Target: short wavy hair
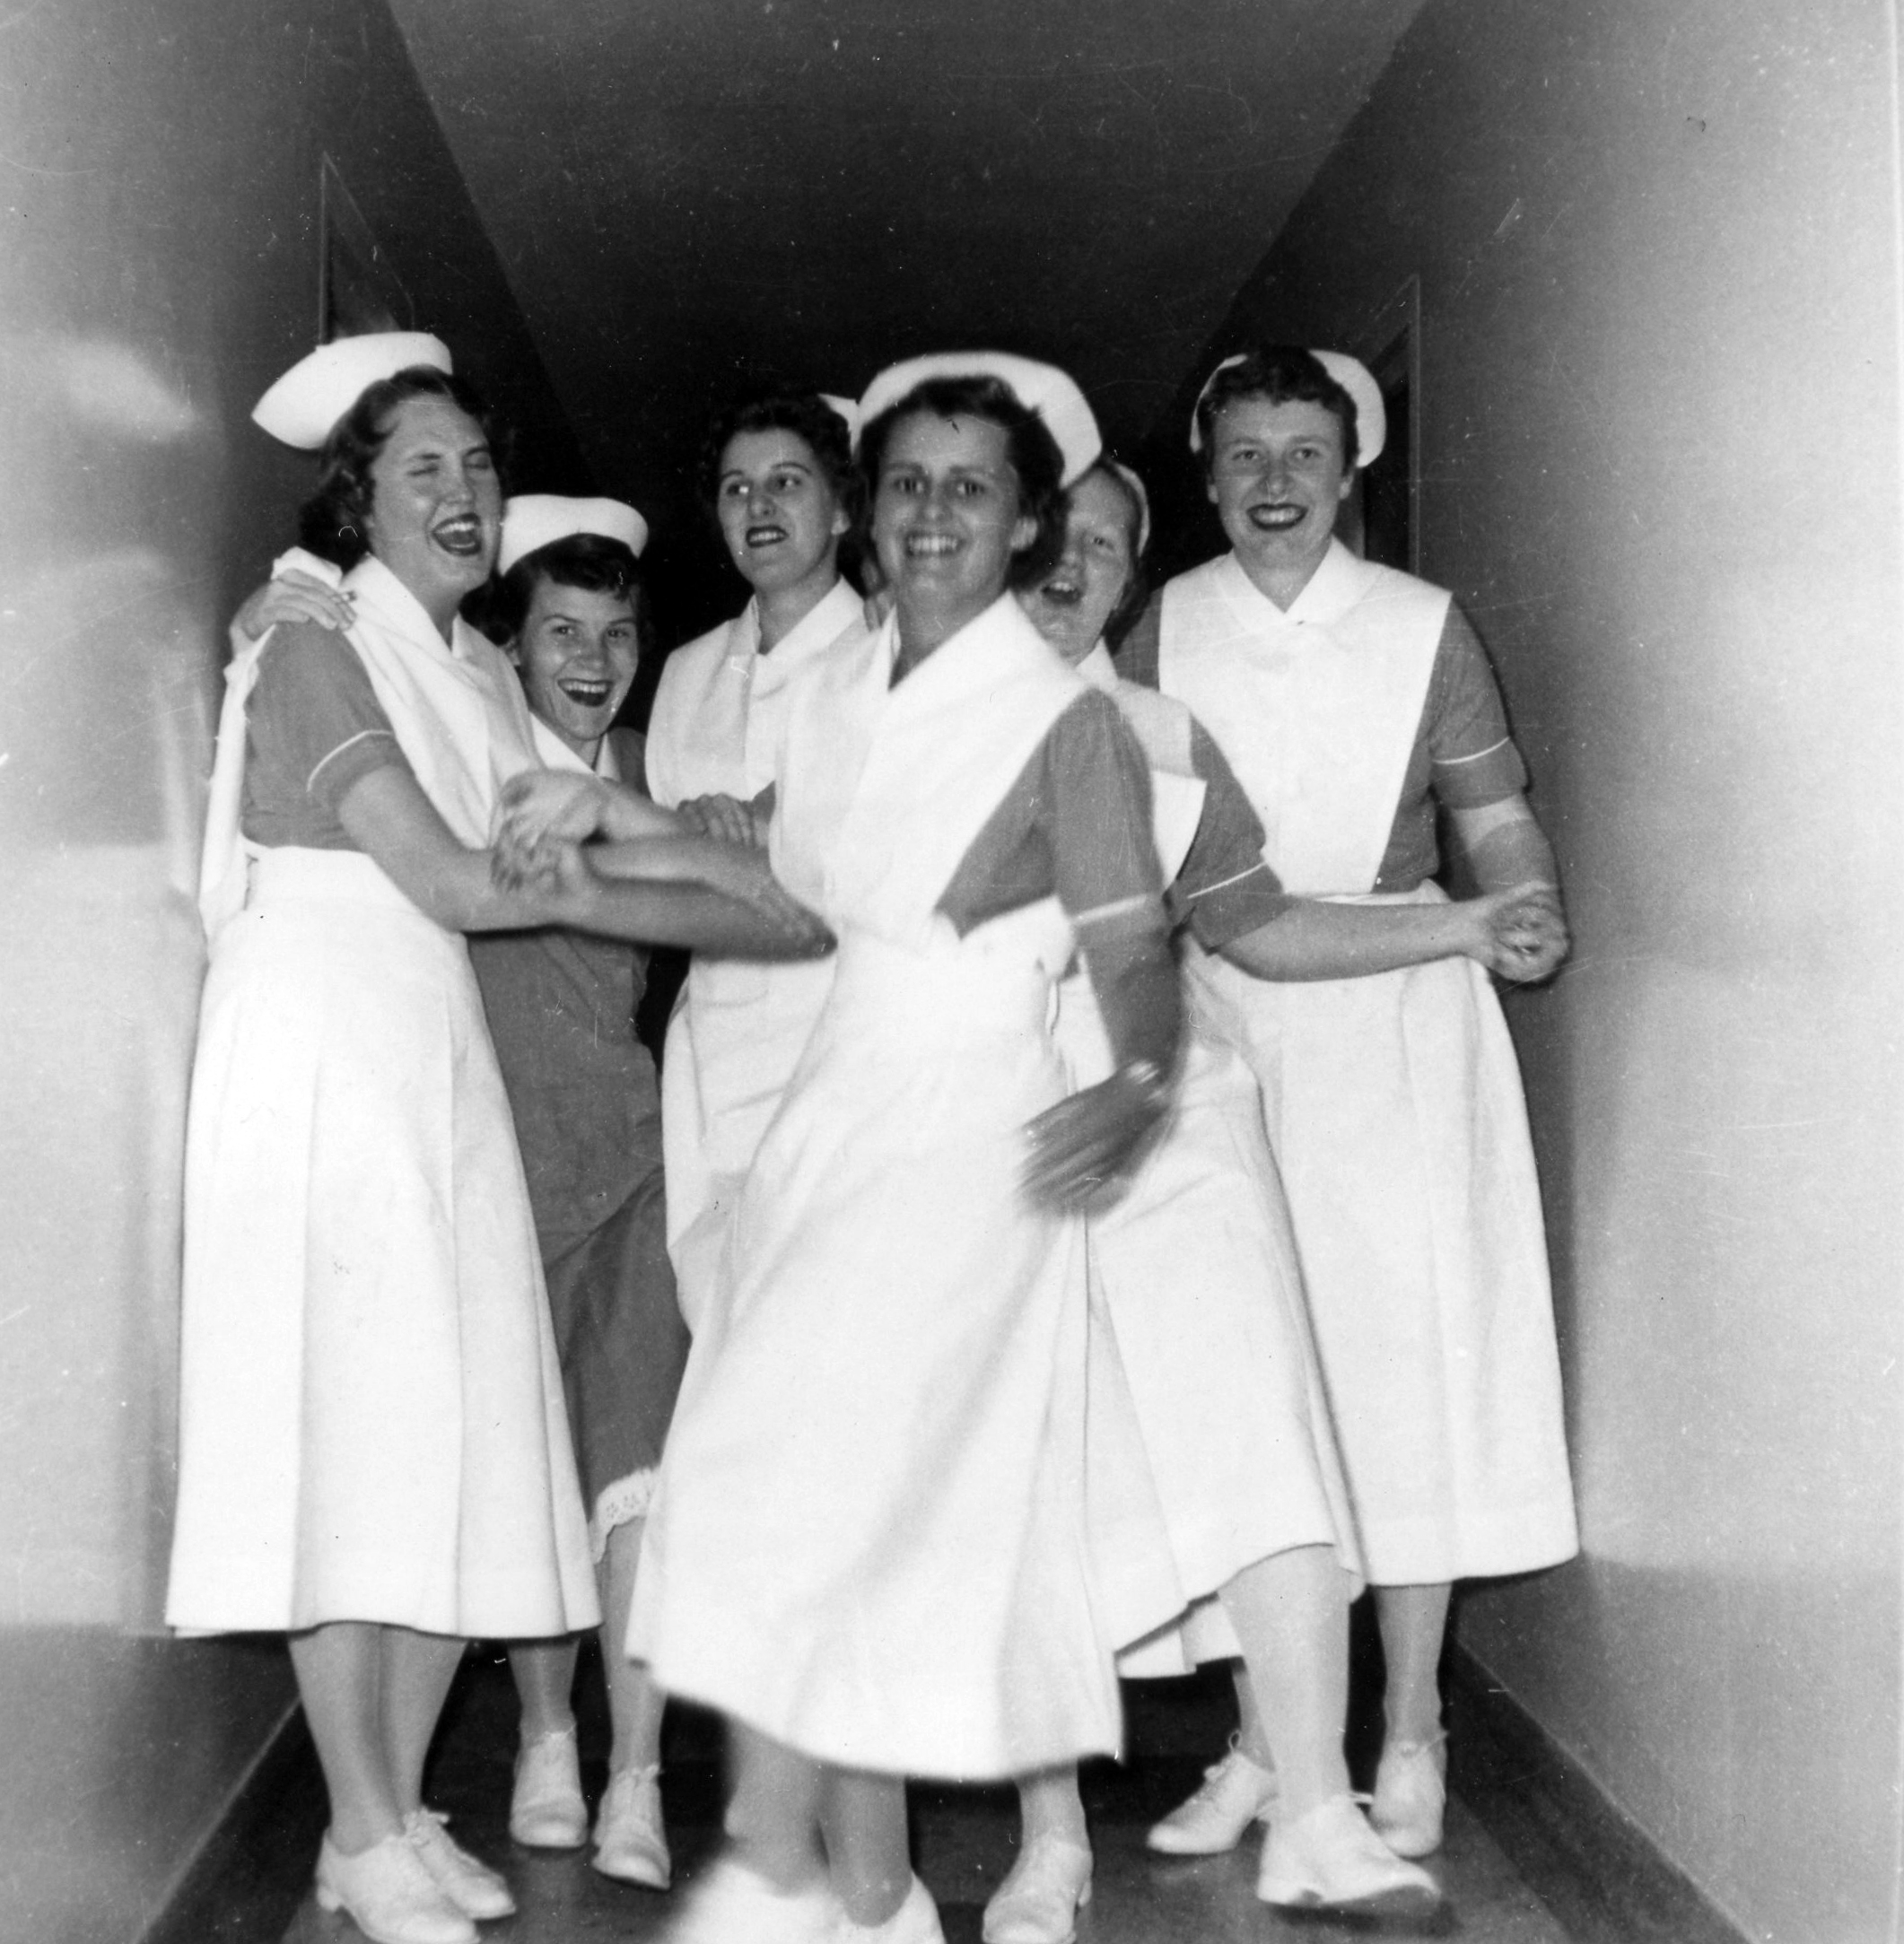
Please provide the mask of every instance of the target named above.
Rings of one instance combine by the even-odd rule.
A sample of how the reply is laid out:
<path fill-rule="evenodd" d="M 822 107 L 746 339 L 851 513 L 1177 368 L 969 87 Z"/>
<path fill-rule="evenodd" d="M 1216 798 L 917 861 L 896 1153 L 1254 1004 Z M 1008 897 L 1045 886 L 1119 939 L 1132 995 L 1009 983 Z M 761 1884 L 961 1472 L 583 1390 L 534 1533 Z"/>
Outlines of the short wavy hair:
<path fill-rule="evenodd" d="M 1138 496 L 1143 484 L 1134 469 L 1103 455 L 1072 488 L 1093 477 L 1103 477 L 1115 487 L 1127 511 L 1130 575 L 1114 607 L 1106 619 L 1103 632 L 1107 643 L 1119 643 L 1147 603 L 1150 590 L 1143 562 L 1148 548 L 1148 508 Z"/>
<path fill-rule="evenodd" d="M 1038 533 L 1029 547 L 1014 556 L 1006 584 L 1015 592 L 1035 586 L 1048 575 L 1064 550 L 1066 504 L 1061 452 L 1042 417 L 1021 402 L 1011 388 L 992 376 L 976 374 L 927 379 L 861 429 L 859 458 L 865 507 L 860 543 L 868 557 L 874 557 L 870 529 L 872 504 L 890 435 L 900 420 L 921 412 L 944 419 L 973 417 L 995 424 L 1007 433 L 1009 458 L 1018 482 L 1021 511 L 1035 519 Z"/>
<path fill-rule="evenodd" d="M 475 420 L 494 449 L 497 437 L 486 403 L 467 381 L 432 367 L 415 365 L 370 385 L 333 428 L 319 455 L 319 485 L 299 512 L 299 542 L 309 551 L 348 571 L 369 553 L 368 521 L 375 495 L 371 469 L 393 431 L 397 407 L 411 398 L 433 395 L 449 399 Z"/>
<path fill-rule="evenodd" d="M 1249 349 L 1239 363 L 1216 371 L 1196 405 L 1195 415 L 1202 443 L 1201 456 L 1206 475 L 1214 465 L 1216 420 L 1225 406 L 1245 398 L 1261 398 L 1272 405 L 1314 402 L 1331 412 L 1341 427 L 1345 468 L 1352 471 L 1358 458 L 1357 413 L 1353 399 L 1307 347 L 1271 344 Z"/>
<path fill-rule="evenodd" d="M 485 634 L 500 645 L 508 645 L 522 634 L 537 587 L 546 583 L 629 598 L 634 617 L 639 653 L 645 660 L 653 644 L 649 597 L 636 557 L 622 541 L 594 534 L 577 534 L 549 543 L 520 558 L 488 590 L 475 618 Z"/>
<path fill-rule="evenodd" d="M 858 512 L 859 476 L 854 465 L 849 430 L 842 416 L 817 393 L 788 389 L 773 389 L 755 393 L 731 405 L 715 418 L 704 440 L 697 466 L 696 488 L 703 503 L 712 505 L 716 498 L 723 456 L 731 440 L 743 433 L 781 430 L 793 432 L 810 448 L 831 490 L 855 519 Z"/>

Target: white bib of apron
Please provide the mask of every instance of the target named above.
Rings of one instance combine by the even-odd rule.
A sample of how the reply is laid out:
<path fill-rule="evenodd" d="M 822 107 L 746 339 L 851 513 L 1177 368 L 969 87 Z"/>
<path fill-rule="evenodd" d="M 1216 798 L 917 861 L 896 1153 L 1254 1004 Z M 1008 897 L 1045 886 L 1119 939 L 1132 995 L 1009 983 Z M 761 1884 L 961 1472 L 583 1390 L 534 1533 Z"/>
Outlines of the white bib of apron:
<path fill-rule="evenodd" d="M 790 885 L 819 872 L 826 885 L 825 909 L 900 943 L 922 947 L 926 933 L 943 923 L 935 904 L 976 838 L 1056 720 L 1079 694 L 1079 681 L 1031 625 L 1010 596 L 1002 597 L 878 700 L 870 743 L 839 752 L 829 800 L 837 815 L 808 816 L 788 844 Z M 948 736 L 942 728 L 948 711 L 956 716 L 963 733 Z M 895 617 L 881 630 L 882 645 L 895 641 Z"/>
<path fill-rule="evenodd" d="M 1306 588 L 1285 612 L 1255 588 L 1232 554 L 1167 583 L 1161 606 L 1159 684 L 1164 693 L 1182 699 L 1223 749 L 1266 831 L 1264 855 L 1287 891 L 1297 895 L 1356 895 L 1372 891 L 1379 873 L 1450 601 L 1447 592 L 1356 557 L 1336 540 Z"/>

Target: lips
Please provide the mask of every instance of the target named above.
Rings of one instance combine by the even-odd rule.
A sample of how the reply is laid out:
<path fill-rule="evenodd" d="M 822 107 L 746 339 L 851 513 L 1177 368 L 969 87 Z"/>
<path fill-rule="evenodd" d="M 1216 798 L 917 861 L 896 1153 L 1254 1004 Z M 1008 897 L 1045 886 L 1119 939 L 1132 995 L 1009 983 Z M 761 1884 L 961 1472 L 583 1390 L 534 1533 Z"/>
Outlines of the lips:
<path fill-rule="evenodd" d="M 788 537 L 786 528 L 775 524 L 750 525 L 745 531 L 745 544 L 750 547 L 762 547 L 781 542 Z"/>
<path fill-rule="evenodd" d="M 445 551 L 459 557 L 471 557 L 481 554 L 484 542 L 482 523 L 473 515 L 459 515 L 441 522 L 432 528 L 432 541 Z"/>
<path fill-rule="evenodd" d="M 593 681 L 580 678 L 566 677 L 558 681 L 556 685 L 563 694 L 580 707 L 588 710 L 598 709 L 606 704 L 613 695 L 614 684 L 609 680 Z"/>
<path fill-rule="evenodd" d="M 918 559 L 947 558 L 957 552 L 960 543 L 956 536 L 939 533 L 911 533 L 904 537 L 904 553 L 908 558 Z"/>
<path fill-rule="evenodd" d="M 1287 531 L 1299 525 L 1307 516 L 1307 508 L 1285 502 L 1251 506 L 1245 514 L 1252 526 L 1261 532 L 1272 533 Z"/>
<path fill-rule="evenodd" d="M 1050 605 L 1068 608 L 1080 606 L 1085 595 L 1083 584 L 1061 577 L 1055 577 L 1043 585 L 1039 591 L 1040 598 Z"/>

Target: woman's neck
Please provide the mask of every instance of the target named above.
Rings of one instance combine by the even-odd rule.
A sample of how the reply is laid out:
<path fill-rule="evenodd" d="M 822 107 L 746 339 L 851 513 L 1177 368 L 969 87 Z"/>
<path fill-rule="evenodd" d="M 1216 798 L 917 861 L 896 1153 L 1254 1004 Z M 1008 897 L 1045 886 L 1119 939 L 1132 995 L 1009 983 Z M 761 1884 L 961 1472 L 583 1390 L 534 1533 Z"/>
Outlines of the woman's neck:
<path fill-rule="evenodd" d="M 830 554 L 821 568 L 790 587 L 755 595 L 760 625 L 758 652 L 768 653 L 798 627 L 837 584 L 839 578 L 835 560 Z"/>
<path fill-rule="evenodd" d="M 1292 606 L 1316 573 L 1328 552 L 1327 545 L 1311 558 L 1287 562 L 1274 558 L 1265 558 L 1239 547 L 1233 548 L 1238 562 L 1252 584 L 1279 609 L 1286 611 Z"/>
<path fill-rule="evenodd" d="M 995 605 L 997 594 L 974 605 L 968 602 L 953 605 L 910 603 L 903 591 L 895 605 L 898 648 L 895 680 L 914 669 L 948 641 Z"/>

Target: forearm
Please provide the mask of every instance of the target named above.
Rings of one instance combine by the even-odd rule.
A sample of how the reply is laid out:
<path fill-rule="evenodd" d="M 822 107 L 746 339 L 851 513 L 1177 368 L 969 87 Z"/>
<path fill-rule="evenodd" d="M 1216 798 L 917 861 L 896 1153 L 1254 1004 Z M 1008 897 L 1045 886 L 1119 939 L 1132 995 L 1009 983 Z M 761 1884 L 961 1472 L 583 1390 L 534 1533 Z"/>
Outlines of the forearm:
<path fill-rule="evenodd" d="M 1553 851 L 1524 797 L 1517 795 L 1493 805 L 1451 811 L 1450 821 L 1474 877 L 1484 892 L 1507 890 L 1536 883 L 1558 889 L 1559 881 Z"/>
<path fill-rule="evenodd" d="M 562 908 L 562 921 L 577 928 L 638 943 L 682 946 L 708 956 L 777 960 L 814 957 L 813 946 L 794 938 L 755 908 L 694 882 L 604 879 Z"/>
<path fill-rule="evenodd" d="M 592 868 L 606 877 L 705 885 L 725 882 L 723 873 L 733 866 L 733 846 L 712 837 L 680 834 L 677 824 L 668 832 L 591 844 L 586 852 Z"/>
<path fill-rule="evenodd" d="M 1219 955 L 1254 977 L 1283 983 L 1364 977 L 1469 953 L 1473 926 L 1459 904 L 1351 904 L 1305 899 L 1293 902 L 1276 919 L 1222 947 Z"/>
<path fill-rule="evenodd" d="M 1105 920 L 1083 920 L 1078 928 L 1083 961 L 1116 1063 L 1122 1068 L 1148 1063 L 1162 1077 L 1175 1070 L 1183 1029 L 1180 975 L 1159 908 Z"/>
<path fill-rule="evenodd" d="M 424 913 L 447 929 L 467 933 L 531 928 L 556 922 L 556 894 L 546 885 L 533 884 L 510 890 L 500 889 L 492 879 L 491 851 L 463 849 L 456 855 L 433 857 L 426 868 L 412 868 L 407 859 L 383 857 L 377 859 L 387 873 Z"/>
<path fill-rule="evenodd" d="M 633 842 L 682 834 L 685 827 L 677 814 L 624 784 L 606 784 L 602 806 L 601 837 L 612 842 Z"/>

